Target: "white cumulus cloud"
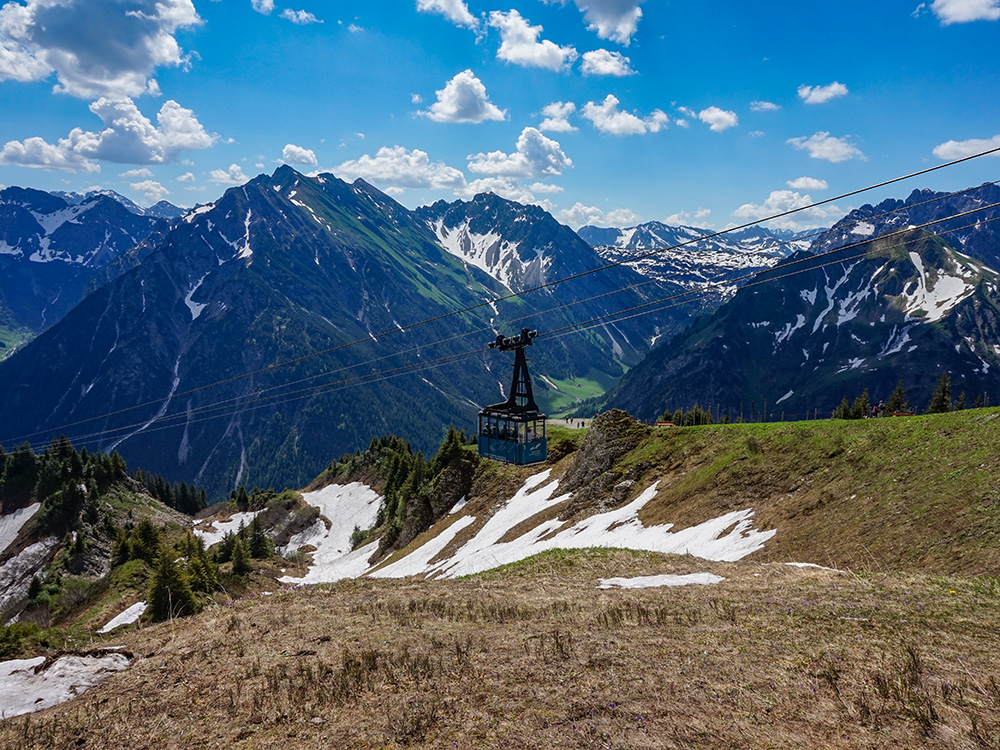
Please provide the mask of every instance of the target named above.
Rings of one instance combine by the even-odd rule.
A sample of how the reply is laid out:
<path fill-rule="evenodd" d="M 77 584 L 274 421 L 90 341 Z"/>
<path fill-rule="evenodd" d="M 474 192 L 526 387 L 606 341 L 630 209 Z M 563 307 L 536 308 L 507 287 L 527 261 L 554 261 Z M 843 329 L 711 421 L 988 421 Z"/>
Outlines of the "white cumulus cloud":
<path fill-rule="evenodd" d="M 589 28 L 597 33 L 599 37 L 606 39 L 628 46 L 632 36 L 636 31 L 642 12 L 639 6 L 644 0 L 575 0 L 575 4 L 583 13 Z"/>
<path fill-rule="evenodd" d="M 600 105 L 590 101 L 582 108 L 582 115 L 593 123 L 598 130 L 604 133 L 620 135 L 643 134 L 647 132 L 657 132 L 668 125 L 668 116 L 660 110 L 654 110 L 649 116 L 642 118 L 634 114 L 619 109 L 619 100 L 610 93 Z"/>
<path fill-rule="evenodd" d="M 500 30 L 501 42 L 497 55 L 499 59 L 525 67 L 537 67 L 557 71 L 567 68 L 579 55 L 572 46 L 560 46 L 549 40 L 539 40 L 543 27 L 530 25 L 515 9 L 508 12 L 496 11 L 490 12 L 489 25 Z"/>
<path fill-rule="evenodd" d="M 759 101 L 751 101 L 750 106 L 751 110 L 756 112 L 767 111 L 776 111 L 782 108 L 778 105 L 769 101 Z"/>
<path fill-rule="evenodd" d="M 297 25 L 307 25 L 317 23 L 323 23 L 323 20 L 317 18 L 313 13 L 302 10 L 298 10 L 284 9 L 279 16 L 282 18 L 288 20 Z"/>
<path fill-rule="evenodd" d="M 572 161 L 562 150 L 559 143 L 545 136 L 536 128 L 526 127 L 519 136 L 515 152 L 509 154 L 499 151 L 475 154 L 469 157 L 469 170 L 476 173 L 500 176 L 529 178 L 555 176 L 572 166 Z"/>
<path fill-rule="evenodd" d="M 864 154 L 854 145 L 845 138 L 832 137 L 828 132 L 820 131 L 808 137 L 799 137 L 788 139 L 787 143 L 799 150 L 806 150 L 812 158 L 821 159 L 836 163 L 852 159 L 865 159 Z"/>
<path fill-rule="evenodd" d="M 790 187 L 796 190 L 824 190 L 828 189 L 828 183 L 824 180 L 806 176 L 802 176 L 793 180 L 789 180 L 786 184 Z"/>
<path fill-rule="evenodd" d="M 939 19 L 942 25 L 948 25 L 956 23 L 964 23 L 982 20 L 993 21 L 1000 19 L 1000 0 L 935 0 L 931 5 L 931 10 Z"/>
<path fill-rule="evenodd" d="M 67 139 L 62 139 L 57 145 L 50 144 L 40 137 L 30 137 L 22 141 L 8 141 L 0 152 L 0 165 L 16 165 L 25 167 L 67 171 L 77 171 L 96 172 L 101 169 L 96 163 L 75 152 Z"/>
<path fill-rule="evenodd" d="M 196 181 L 195 175 L 191 172 L 186 172 L 177 177 L 176 180 L 177 182 L 188 183 Z"/>
<path fill-rule="evenodd" d="M 289 164 L 294 164 L 312 166 L 318 166 L 318 161 L 316 155 L 312 150 L 289 143 L 282 149 L 282 160 Z"/>
<path fill-rule="evenodd" d="M 970 139 L 962 141 L 950 140 L 935 147 L 932 152 L 936 157 L 945 161 L 949 161 L 977 154 L 994 149 L 1000 148 L 1000 133 L 989 139 Z M 999 156 L 995 152 L 992 156 Z"/>
<path fill-rule="evenodd" d="M 635 212 L 626 208 L 616 208 L 606 212 L 595 206 L 588 206 L 578 201 L 570 208 L 559 211 L 555 216 L 558 220 L 576 230 L 585 225 L 609 227 L 607 226 L 623 227 L 636 225 L 640 218 Z"/>
<path fill-rule="evenodd" d="M 702 223 L 697 226 L 703 226 L 703 222 L 707 221 L 711 216 L 711 209 L 703 207 L 699 207 L 693 215 L 687 211 L 680 211 L 667 217 L 663 220 L 665 224 L 672 225 L 689 225 L 692 220 Z"/>
<path fill-rule="evenodd" d="M 479 123 L 489 120 L 504 120 L 507 112 L 498 108 L 488 98 L 485 86 L 470 69 L 465 69 L 447 82 L 444 88 L 436 92 L 437 100 L 428 110 L 421 113 L 437 122 L 456 122 Z"/>
<path fill-rule="evenodd" d="M 251 0 L 251 5 L 254 11 L 266 15 L 268 15 L 273 12 L 275 5 L 274 0 Z"/>
<path fill-rule="evenodd" d="M 585 75 L 602 75 L 620 77 L 631 75 L 635 72 L 630 67 L 630 59 L 621 54 L 603 49 L 585 52 L 582 57 L 581 70 Z"/>
<path fill-rule="evenodd" d="M 229 166 L 228 170 L 219 169 L 211 170 L 209 178 L 212 183 L 236 185 L 246 183 L 250 179 L 243 171 L 239 165 L 234 163 Z"/>
<path fill-rule="evenodd" d="M 76 128 L 55 144 L 49 144 L 38 138 L 29 138 L 22 142 L 9 141 L 0 155 L 0 163 L 53 169 L 98 171 L 93 160 L 135 164 L 156 164 L 174 162 L 182 151 L 209 148 L 216 138 L 208 134 L 192 112 L 171 99 L 165 102 L 157 115 L 158 127 L 145 117 L 130 98 L 114 98 L 102 97 L 90 105 L 89 109 L 103 121 L 104 129 L 92 132 Z"/>
<path fill-rule="evenodd" d="M 543 108 L 542 114 L 546 117 L 539 126 L 539 130 L 555 132 L 572 132 L 578 129 L 568 121 L 568 117 L 576 110 L 576 105 L 572 102 L 560 102 L 551 103 Z"/>
<path fill-rule="evenodd" d="M 399 145 L 391 147 L 381 147 L 374 156 L 366 154 L 357 159 L 343 162 L 335 170 L 340 177 L 351 178 L 360 177 L 387 191 L 392 190 L 397 194 L 409 188 L 459 189 L 465 186 L 466 182 L 462 172 L 441 162 L 431 162 L 427 153 L 419 149 L 409 150 Z"/>
<path fill-rule="evenodd" d="M 160 92 L 152 73 L 159 67 L 184 65 L 188 61 L 174 35 L 180 29 L 196 26 L 203 23 L 190 0 L 131 0 L 127 3 L 107 0 L 26 0 L 8 2 L 0 8 L 0 80 L 37 81 L 56 74 L 56 91 L 80 97 L 129 96 Z"/>
<path fill-rule="evenodd" d="M 578 201 L 570 208 L 561 210 L 556 214 L 556 218 L 561 222 L 576 230 L 585 225 L 600 225 L 604 217 L 604 212 L 596 206 L 587 206 Z"/>
<path fill-rule="evenodd" d="M 417 0 L 416 7 L 419 12 L 437 13 L 444 16 L 455 25 L 477 30 L 479 25 L 478 20 L 470 12 L 465 0 Z"/>
<path fill-rule="evenodd" d="M 157 181 L 151 180 L 145 180 L 140 182 L 130 183 L 130 187 L 133 191 L 141 193 L 145 197 L 148 202 L 153 203 L 160 201 L 170 194 L 170 191 Z"/>
<path fill-rule="evenodd" d="M 787 190 L 774 190 L 762 204 L 746 203 L 737 208 L 733 213 L 737 218 L 749 221 L 757 221 L 811 205 L 814 201 L 810 196 Z M 844 211 L 832 204 L 805 209 L 792 215 L 769 221 L 773 227 L 797 230 L 818 227 L 828 225 L 831 221 L 844 215 Z"/>
<path fill-rule="evenodd" d="M 490 177 L 475 180 L 456 190 L 456 195 L 461 198 L 470 199 L 480 193 L 493 193 L 503 198 L 525 204 L 531 204 L 536 203 L 535 197 L 529 189 L 521 185 L 517 179 L 506 177 Z"/>
<path fill-rule="evenodd" d="M 838 97 L 844 96 L 849 93 L 847 86 L 836 81 L 825 86 L 816 86 L 800 85 L 797 90 L 798 96 L 807 104 L 819 104 L 824 103 Z"/>
<path fill-rule="evenodd" d="M 721 132 L 738 125 L 738 117 L 734 112 L 722 109 L 715 106 L 711 106 L 698 112 L 698 118 L 703 122 L 710 125 L 710 129 L 714 132 Z"/>
<path fill-rule="evenodd" d="M 152 171 L 144 167 L 135 169 L 127 170 L 119 174 L 119 176 L 133 179 L 144 178 L 151 178 L 153 174 Z"/>

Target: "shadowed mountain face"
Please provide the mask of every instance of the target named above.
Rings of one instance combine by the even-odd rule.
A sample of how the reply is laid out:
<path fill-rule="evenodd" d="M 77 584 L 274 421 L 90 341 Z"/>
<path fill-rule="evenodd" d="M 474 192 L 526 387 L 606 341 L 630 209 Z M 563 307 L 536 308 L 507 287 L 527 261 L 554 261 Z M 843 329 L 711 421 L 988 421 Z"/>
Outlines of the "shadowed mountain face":
<path fill-rule="evenodd" d="M 699 320 L 690 330 L 657 350 L 625 377 L 608 403 L 651 419 L 670 409 L 700 404 L 734 415 L 796 418 L 828 416 L 845 395 L 852 398 L 867 388 L 872 399 L 886 398 L 901 378 L 914 406 L 924 408 L 942 371 L 950 374 L 953 397 L 965 392 L 968 405 L 980 394 L 988 394 L 992 403 L 1000 394 L 1000 291 L 997 271 L 952 249 L 950 234 L 939 238 L 919 229 L 843 248 L 828 256 L 797 255 L 763 274 L 712 315 Z M 831 246 L 819 241 L 812 248 Z"/>
<path fill-rule="evenodd" d="M 141 241 L 165 233 L 169 223 L 159 214 L 145 214 L 136 205 L 134 212 L 120 201 L 104 193 L 64 196 L 28 189 L 11 187 L 0 191 L 0 327 L 21 331 L 28 337 L 50 327 L 79 302 L 92 279 L 106 266 Z"/>
<path fill-rule="evenodd" d="M 478 405 L 495 402 L 509 383 L 509 363 L 482 346 L 497 334 L 527 327 L 572 333 L 572 325 L 662 294 L 617 289 L 643 279 L 624 268 L 612 282 L 565 284 L 503 302 L 493 301 L 509 292 L 495 278 L 442 248 L 424 219 L 362 181 L 349 185 L 328 174 L 309 179 L 284 166 L 189 213 L 138 265 L 94 292 L 58 324 L 0 366 L 0 380 L 18 385 L 0 406 L 1 442 L 40 441 L 62 431 L 79 444 L 120 452 L 131 462 L 175 480 L 195 481 L 217 494 L 236 485 L 301 486 L 335 456 L 367 445 L 373 436 L 396 432 L 424 449 L 437 445 L 449 423 L 471 428 Z M 533 371 L 557 378 L 596 370 L 614 378 L 649 349 L 637 323 L 598 326 L 583 333 L 539 340 L 531 353 Z M 572 266 L 558 246 L 551 248 L 552 267 Z M 586 304 L 566 306 L 592 295 L 595 288 L 606 296 Z M 654 314 L 653 322 L 676 327 L 675 317 Z M 435 322 L 410 328 L 411 323 L 443 317 Z"/>

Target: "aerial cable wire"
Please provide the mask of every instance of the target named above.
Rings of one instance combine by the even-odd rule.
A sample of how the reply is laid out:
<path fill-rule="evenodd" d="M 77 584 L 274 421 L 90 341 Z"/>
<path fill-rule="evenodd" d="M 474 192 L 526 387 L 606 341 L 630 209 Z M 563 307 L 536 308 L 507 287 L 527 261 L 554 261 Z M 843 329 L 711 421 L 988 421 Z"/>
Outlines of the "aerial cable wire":
<path fill-rule="evenodd" d="M 850 197 L 992 154 L 1000 153 L 1000 146 L 943 163 L 799 207 L 794 208 L 749 222 L 648 252 L 641 255 L 625 258 L 585 271 L 444 313 L 375 334 L 369 332 L 368 336 L 305 355 L 173 394 L 170 398 L 176 398 L 223 385 L 338 351 L 454 316 L 465 313 L 583 277 L 591 274 L 632 263 L 665 252 L 701 242 L 782 218 Z M 162 404 L 167 398 L 161 397 L 99 415 L 6 439 L 13 442 L 22 441 L 44 433 L 50 434 L 56 430 L 61 430 L 152 405 Z"/>
<path fill-rule="evenodd" d="M 859 258 L 884 248 L 871 248 L 852 256 L 840 257 L 822 264 L 811 263 L 807 268 L 778 275 L 773 274 L 775 268 L 785 269 L 842 252 L 853 247 L 868 245 L 910 232 L 1000 206 L 999 202 L 932 220 L 920 225 L 912 225 L 881 235 L 838 247 L 817 255 L 811 255 L 762 271 L 704 284 L 700 288 L 688 290 L 671 296 L 569 325 L 543 334 L 544 338 L 557 339 L 604 325 L 613 324 L 659 310 L 689 303 L 684 297 L 704 295 L 711 288 L 735 283 L 761 275 L 765 278 L 747 283 L 742 289 Z M 373 373 L 361 375 L 262 398 L 259 393 L 246 395 L 255 397 L 248 400 L 243 396 L 228 402 L 243 399 L 233 411 L 225 407 L 226 402 L 205 405 L 197 410 L 164 416 L 147 425 L 150 429 L 141 429 L 143 434 L 219 418 L 229 414 L 236 415 L 259 408 L 279 405 L 304 398 L 313 393 L 327 393 L 376 382 L 407 373 L 441 365 L 446 362 L 486 352 L 485 347 L 471 351 Z M 144 423 L 136 424 L 74 437 L 70 440 L 91 440 L 126 432 Z M 998 217 L 943 231 L 935 237 L 990 223 L 999 219 Z M 222 410 L 222 414 L 191 420 L 189 415 L 199 415 Z M 469 336 L 472 332 L 452 337 L 443 341 Z M 540 312 L 524 316 L 526 318 L 545 313 Z M 379 359 L 385 359 L 400 355 L 396 353 Z M 341 368 L 348 369 L 370 363 Z M 905 246 L 910 240 L 897 247 Z"/>

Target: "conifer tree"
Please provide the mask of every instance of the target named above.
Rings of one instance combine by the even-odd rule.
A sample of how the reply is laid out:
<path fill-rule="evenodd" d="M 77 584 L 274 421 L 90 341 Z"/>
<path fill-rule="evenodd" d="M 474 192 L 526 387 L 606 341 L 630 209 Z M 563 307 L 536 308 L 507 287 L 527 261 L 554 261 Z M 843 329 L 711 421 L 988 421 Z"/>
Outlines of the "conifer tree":
<path fill-rule="evenodd" d="M 233 569 L 233 573 L 237 575 L 246 575 L 252 571 L 252 567 L 250 563 L 250 554 L 245 541 L 237 534 L 234 545 L 232 555 Z"/>
<path fill-rule="evenodd" d="M 862 394 L 855 399 L 852 408 L 852 418 L 857 419 L 862 419 L 868 416 L 870 409 L 870 403 L 867 389 L 865 389 Z"/>
<path fill-rule="evenodd" d="M 844 395 L 840 404 L 833 410 L 832 418 L 837 419 L 849 419 L 853 416 L 850 404 L 846 395 Z"/>
<path fill-rule="evenodd" d="M 257 559 L 269 557 L 271 553 L 271 548 L 270 541 L 264 532 L 263 528 L 259 520 L 259 516 L 255 516 L 251 524 L 248 544 L 248 548 L 252 557 Z"/>
<path fill-rule="evenodd" d="M 906 401 L 906 392 L 903 386 L 903 382 L 900 378 L 886 405 L 886 409 L 890 414 L 896 412 L 905 412 L 909 411 L 909 407 Z"/>
<path fill-rule="evenodd" d="M 952 406 L 951 402 L 950 381 L 947 371 L 942 374 L 932 395 L 931 400 L 926 410 L 926 413 L 941 413 L 950 411 Z"/>
<path fill-rule="evenodd" d="M 174 559 L 174 552 L 163 546 L 159 551 L 150 586 L 148 598 L 148 610 L 150 618 L 155 622 L 191 614 L 197 611 L 197 602 L 186 574 Z"/>

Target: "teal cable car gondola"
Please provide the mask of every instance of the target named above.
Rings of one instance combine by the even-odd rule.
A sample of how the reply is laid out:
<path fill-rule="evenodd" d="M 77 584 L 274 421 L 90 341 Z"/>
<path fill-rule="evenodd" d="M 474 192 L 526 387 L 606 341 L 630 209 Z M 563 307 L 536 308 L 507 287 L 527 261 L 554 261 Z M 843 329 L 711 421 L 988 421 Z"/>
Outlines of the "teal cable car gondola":
<path fill-rule="evenodd" d="M 519 335 L 509 339 L 498 334 L 495 341 L 489 344 L 490 348 L 515 352 L 514 370 L 509 395 L 506 401 L 485 407 L 479 412 L 478 451 L 480 456 L 517 465 L 533 464 L 545 461 L 547 456 L 546 415 L 540 412 L 534 400 L 524 349 L 538 333 L 524 328 Z"/>

